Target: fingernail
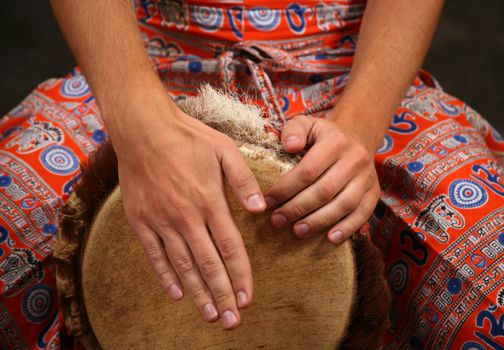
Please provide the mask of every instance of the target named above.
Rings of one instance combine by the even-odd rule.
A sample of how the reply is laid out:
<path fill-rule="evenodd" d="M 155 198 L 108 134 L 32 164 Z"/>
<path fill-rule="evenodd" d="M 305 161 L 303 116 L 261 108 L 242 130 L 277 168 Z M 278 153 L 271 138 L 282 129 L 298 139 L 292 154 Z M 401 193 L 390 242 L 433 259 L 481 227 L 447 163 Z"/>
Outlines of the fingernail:
<path fill-rule="evenodd" d="M 224 312 L 221 319 L 223 327 L 226 328 L 231 328 L 235 326 L 237 321 L 237 316 L 236 318 L 235 314 L 231 311 L 228 310 Z"/>
<path fill-rule="evenodd" d="M 210 321 L 214 320 L 217 316 L 218 318 L 218 314 L 217 310 L 213 304 L 209 303 L 204 306 L 203 311 L 205 319 L 205 320 Z"/>
<path fill-rule="evenodd" d="M 278 227 L 278 228 L 282 227 L 287 223 L 287 219 L 284 215 L 280 214 L 274 214 L 272 217 L 272 222 L 273 226 Z"/>
<path fill-rule="evenodd" d="M 241 291 L 237 293 L 237 301 L 238 307 L 245 307 L 248 301 L 248 297 L 246 293 L 242 291 Z"/>
<path fill-rule="evenodd" d="M 305 223 L 302 223 L 294 226 L 294 230 L 296 234 L 298 237 L 303 238 L 308 235 L 310 231 L 310 227 L 309 225 Z"/>
<path fill-rule="evenodd" d="M 341 231 L 337 230 L 333 232 L 332 231 L 329 235 L 329 238 L 332 242 L 336 244 L 339 243 L 342 239 L 343 235 Z"/>
<path fill-rule="evenodd" d="M 301 141 L 301 139 L 299 137 L 295 136 L 289 136 L 286 140 L 285 142 L 287 147 L 290 147 L 298 145 Z"/>
<path fill-rule="evenodd" d="M 250 196 L 249 196 L 247 200 L 248 206 L 252 209 L 258 209 L 256 210 L 264 209 L 266 208 L 266 204 L 259 194 L 255 194 Z"/>
<path fill-rule="evenodd" d="M 269 196 L 269 195 L 265 197 L 265 201 L 267 206 L 267 208 L 269 208 L 273 207 L 276 203 L 275 199 L 271 196 Z"/>
<path fill-rule="evenodd" d="M 168 290 L 169 294 L 173 299 L 178 300 L 182 298 L 183 296 L 182 290 L 181 289 L 177 283 L 174 283 L 170 285 Z"/>

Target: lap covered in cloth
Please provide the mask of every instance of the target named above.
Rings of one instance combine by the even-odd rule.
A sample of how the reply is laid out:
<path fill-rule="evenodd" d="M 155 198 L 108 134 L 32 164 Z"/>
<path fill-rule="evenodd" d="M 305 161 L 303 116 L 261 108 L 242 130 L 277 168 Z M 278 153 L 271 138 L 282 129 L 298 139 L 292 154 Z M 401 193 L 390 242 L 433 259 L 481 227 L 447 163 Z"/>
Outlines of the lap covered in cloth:
<path fill-rule="evenodd" d="M 397 111 L 375 159 L 382 191 L 381 199 L 370 221 L 372 238 L 384 254 L 387 275 L 393 295 L 390 326 L 383 340 L 384 349 L 446 349 L 502 349 L 504 342 L 503 316 L 504 302 L 504 140 L 490 124 L 462 101 L 445 93 L 428 73 L 420 72 Z M 149 55 L 171 97 L 177 100 L 194 94 L 203 82 L 236 91 L 264 108 L 270 132 L 279 135 L 284 121 L 302 113 L 321 118 L 337 101 L 347 82 L 365 3 L 361 1 L 229 1 L 205 0 L 137 1 L 135 5 L 140 29 Z M 79 166 L 107 137 L 100 113 L 85 79 L 77 69 L 65 78 L 48 80 L 40 85 L 19 105 L 0 120 L 0 347 L 7 349 L 57 349 L 72 346 L 72 339 L 67 339 L 57 301 L 52 254 L 61 209 L 79 176 Z"/>

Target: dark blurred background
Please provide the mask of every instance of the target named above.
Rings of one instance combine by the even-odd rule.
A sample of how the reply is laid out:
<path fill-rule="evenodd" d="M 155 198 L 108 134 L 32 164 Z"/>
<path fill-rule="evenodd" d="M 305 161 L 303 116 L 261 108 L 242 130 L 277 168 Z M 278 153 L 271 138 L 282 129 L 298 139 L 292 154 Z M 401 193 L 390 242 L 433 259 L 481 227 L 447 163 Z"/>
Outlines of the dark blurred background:
<path fill-rule="evenodd" d="M 491 121 L 502 134 L 504 129 L 504 1 L 498 0 L 475 1 L 471 0 L 448 0 L 441 21 L 424 67 L 433 73 L 447 92 L 461 98 Z M 52 15 L 48 1 L 36 0 L 3 2 L 0 18 L 0 116 L 18 103 L 40 82 L 48 78 L 66 74 L 73 67 L 74 62 Z"/>

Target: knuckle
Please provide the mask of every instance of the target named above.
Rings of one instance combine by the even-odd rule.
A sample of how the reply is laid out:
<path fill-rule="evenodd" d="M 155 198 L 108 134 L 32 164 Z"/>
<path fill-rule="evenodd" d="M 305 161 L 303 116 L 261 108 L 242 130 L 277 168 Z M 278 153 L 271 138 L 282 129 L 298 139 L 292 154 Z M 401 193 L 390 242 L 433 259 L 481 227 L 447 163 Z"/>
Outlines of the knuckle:
<path fill-rule="evenodd" d="M 359 210 L 360 208 L 361 215 L 363 218 L 364 219 L 368 219 L 372 214 L 375 206 L 375 202 L 367 201 L 361 204 Z"/>
<path fill-rule="evenodd" d="M 181 200 L 179 200 L 170 202 L 169 207 L 167 207 L 165 213 L 164 211 L 166 217 L 163 219 L 158 219 L 158 226 L 166 228 L 171 228 L 175 226 L 187 227 L 191 222 L 194 217 L 192 214 L 194 210 L 188 203 L 185 203 Z"/>
<path fill-rule="evenodd" d="M 238 251 L 238 246 L 234 239 L 231 238 L 231 237 L 227 237 L 220 240 L 219 245 L 219 250 L 221 255 L 223 259 L 228 259 L 233 257 L 237 255 Z"/>
<path fill-rule="evenodd" d="M 328 146 L 329 147 L 329 151 L 335 152 L 341 150 L 341 149 L 346 147 L 347 141 L 347 139 L 345 135 L 341 133 L 336 133 L 331 140 L 331 141 Z"/>
<path fill-rule="evenodd" d="M 208 295 L 207 290 L 202 286 L 197 286 L 199 287 L 194 287 L 190 292 L 195 303 L 200 300 L 206 299 Z"/>
<path fill-rule="evenodd" d="M 344 238 L 347 238 L 354 234 L 354 233 L 358 231 L 358 229 L 363 225 L 361 223 L 354 221 L 347 223 L 347 230 L 344 231 L 347 233 Z"/>
<path fill-rule="evenodd" d="M 194 270 L 194 263 L 192 259 L 189 255 L 183 254 L 181 254 L 176 256 L 173 260 L 173 264 L 176 270 L 180 271 L 182 273 L 186 273 L 190 272 Z"/>
<path fill-rule="evenodd" d="M 335 192 L 332 185 L 327 183 L 325 184 L 321 184 L 318 186 L 318 190 L 317 195 L 318 195 L 318 199 L 325 202 L 333 198 L 335 193 L 333 192 Z"/>
<path fill-rule="evenodd" d="M 213 294 L 213 296 L 215 301 L 217 305 L 227 305 L 231 299 L 232 297 L 231 295 L 227 294 L 223 291 L 218 291 Z"/>
<path fill-rule="evenodd" d="M 239 289 L 239 286 L 246 286 L 248 281 L 250 280 L 250 276 L 248 275 L 246 271 L 239 270 L 241 271 L 234 271 L 232 275 L 230 275 L 230 277 L 232 284 L 235 289 L 235 290 Z"/>
<path fill-rule="evenodd" d="M 162 253 L 157 243 L 153 241 L 148 241 L 143 244 L 145 252 L 148 258 L 151 262 L 158 262 L 162 257 Z"/>
<path fill-rule="evenodd" d="M 317 218 L 313 225 L 310 225 L 321 229 L 332 225 L 334 224 L 334 220 L 333 220 L 326 214 L 320 214 Z"/>
<path fill-rule="evenodd" d="M 369 214 L 370 217 L 377 205 L 379 200 L 379 196 L 373 195 L 372 195 L 370 200 L 367 205 L 366 209 Z"/>
<path fill-rule="evenodd" d="M 355 154 L 356 159 L 357 159 L 362 163 L 366 163 L 370 162 L 371 158 L 370 154 L 362 147 L 358 147 L 355 151 L 354 156 Z"/>
<path fill-rule="evenodd" d="M 285 213 L 287 217 L 299 218 L 304 216 L 305 215 L 305 211 L 303 207 L 301 205 L 297 204 L 296 205 L 292 205 L 286 213 Z"/>
<path fill-rule="evenodd" d="M 199 266 L 201 273 L 205 276 L 209 277 L 213 277 L 217 275 L 221 272 L 221 269 L 220 262 L 214 258 L 209 256 L 207 256 L 202 258 L 199 262 Z"/>
<path fill-rule="evenodd" d="M 350 212 L 352 211 L 357 207 L 358 203 L 355 197 L 349 197 L 342 199 L 341 204 L 342 209 L 346 212 Z"/>
<path fill-rule="evenodd" d="M 299 176 L 302 181 L 306 183 L 310 183 L 314 181 L 316 178 L 317 177 L 316 170 L 313 166 L 305 166 L 299 170 Z"/>
<path fill-rule="evenodd" d="M 198 204 L 198 208 L 206 210 L 211 209 L 215 207 L 215 203 L 218 198 L 220 199 L 223 195 L 222 192 L 217 191 L 217 190 L 212 188 L 212 189 L 209 188 L 198 192 L 196 201 Z M 191 217 L 193 217 L 192 222 L 194 221 L 194 216 Z"/>
<path fill-rule="evenodd" d="M 239 189 L 244 189 L 250 186 L 250 185 L 254 180 L 254 176 L 250 170 L 248 169 L 243 169 L 239 171 L 234 180 L 235 186 Z"/>

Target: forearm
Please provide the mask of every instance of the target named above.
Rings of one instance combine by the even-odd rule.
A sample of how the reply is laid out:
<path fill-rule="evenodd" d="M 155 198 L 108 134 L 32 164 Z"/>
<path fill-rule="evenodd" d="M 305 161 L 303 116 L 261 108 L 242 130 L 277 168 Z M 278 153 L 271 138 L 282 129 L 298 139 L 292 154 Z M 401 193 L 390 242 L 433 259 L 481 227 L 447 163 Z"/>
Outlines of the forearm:
<path fill-rule="evenodd" d="M 366 140 L 370 148 L 376 149 L 380 145 L 392 117 L 400 102 L 420 68 L 432 39 L 443 4 L 443 0 L 426 0 L 420 1 L 398 0 L 369 0 L 367 6 L 360 32 L 353 66 L 347 86 L 338 102 L 328 117 L 344 127 L 346 126 Z"/>
<path fill-rule="evenodd" d="M 170 108 L 173 102 L 167 97 L 160 80 L 149 61 L 141 40 L 131 1 L 127 0 L 111 0 L 103 1 L 81 0 L 77 1 L 57 0 L 51 0 L 52 7 L 65 37 L 89 83 L 99 105 L 104 120 L 111 134 L 113 143 L 127 137 L 122 131 L 129 125 L 134 125 L 139 121 L 127 119 L 135 118 L 135 113 L 124 113 L 129 109 L 135 109 L 138 105 L 152 104 L 159 101 L 163 106 Z"/>

